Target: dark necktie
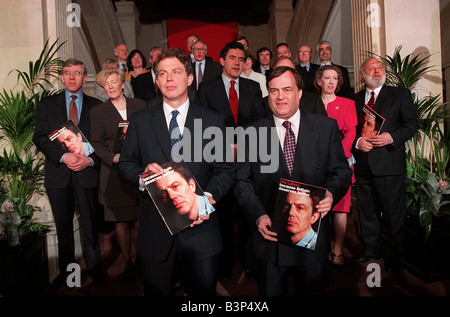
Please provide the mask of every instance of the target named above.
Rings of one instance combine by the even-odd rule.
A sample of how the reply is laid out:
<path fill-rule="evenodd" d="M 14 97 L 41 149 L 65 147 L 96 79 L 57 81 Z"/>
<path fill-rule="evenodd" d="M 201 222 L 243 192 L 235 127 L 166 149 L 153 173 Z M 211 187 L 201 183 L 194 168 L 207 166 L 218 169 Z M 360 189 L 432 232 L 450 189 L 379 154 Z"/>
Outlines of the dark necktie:
<path fill-rule="evenodd" d="M 235 81 L 233 80 L 231 80 L 231 85 L 229 91 L 229 101 L 231 110 L 236 124 L 237 124 L 238 110 L 239 105 L 239 101 L 235 87 L 234 89 Z"/>
<path fill-rule="evenodd" d="M 202 66 L 202 63 L 198 63 L 198 85 L 202 82 L 203 78 L 201 64 Z"/>
<path fill-rule="evenodd" d="M 72 95 L 71 97 L 72 99 L 69 105 L 69 119 L 71 120 L 76 124 L 74 125 L 78 125 L 78 111 L 75 103 L 75 99 L 78 97 L 76 95 Z"/>
<path fill-rule="evenodd" d="M 291 176 L 292 174 L 295 157 L 295 149 L 296 147 L 295 136 L 291 128 L 291 122 L 287 121 L 284 121 L 282 125 L 286 130 L 286 132 L 284 140 L 283 152 L 289 173 Z"/>
<path fill-rule="evenodd" d="M 371 109 L 373 109 L 375 101 L 374 95 L 374 91 L 371 91 L 371 96 L 367 104 Z"/>
<path fill-rule="evenodd" d="M 122 69 L 124 72 L 128 72 L 127 71 L 126 67 L 124 63 L 122 63 Z"/>
<path fill-rule="evenodd" d="M 169 125 L 169 132 L 172 151 L 173 156 L 175 156 L 179 153 L 180 145 L 181 147 L 181 142 L 182 136 L 176 118 L 179 113 L 177 110 L 173 110 L 175 111 L 172 111 L 172 118 Z"/>

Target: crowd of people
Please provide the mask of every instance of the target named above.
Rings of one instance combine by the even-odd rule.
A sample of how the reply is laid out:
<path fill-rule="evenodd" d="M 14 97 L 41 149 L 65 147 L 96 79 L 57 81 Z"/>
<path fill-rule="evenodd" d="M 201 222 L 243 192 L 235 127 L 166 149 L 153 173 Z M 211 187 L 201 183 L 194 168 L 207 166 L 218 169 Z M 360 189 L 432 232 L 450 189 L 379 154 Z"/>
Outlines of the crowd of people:
<path fill-rule="evenodd" d="M 38 107 L 34 143 L 45 156 L 45 186 L 54 216 L 58 240 L 59 274 L 53 283 L 63 285 L 68 277 L 67 266 L 75 261 L 73 218 L 76 207 L 80 215 L 84 260 L 94 282 L 101 283 L 105 278 L 105 269 L 100 262 L 100 248 L 96 216 L 103 209 L 105 221 L 115 223 L 117 240 L 125 263 L 124 278 L 129 281 L 139 275 L 142 279 L 145 296 L 174 296 L 177 283 L 182 285 L 187 295 L 215 296 L 219 278 L 229 278 L 237 260 L 247 277 L 256 279 L 260 296 L 288 295 L 288 280 L 293 277 L 296 295 L 321 295 L 326 284 L 326 268 L 329 262 L 337 266 L 345 265 L 344 238 L 351 205 L 351 187 L 355 186 L 364 252 L 353 259 L 361 264 L 383 257 L 385 270 L 398 270 L 403 236 L 405 205 L 405 144 L 418 130 L 418 120 L 409 90 L 387 86 L 384 64 L 376 57 L 368 57 L 360 66 L 360 76 L 366 87 L 355 95 L 351 86 L 347 68 L 332 63 L 332 47 L 330 41 L 320 41 L 315 50 L 321 64 L 312 64 L 312 48 L 303 44 L 297 50 L 298 64 L 294 62 L 293 53 L 286 42 L 277 44 L 274 53 L 267 47 L 260 47 L 253 56 L 247 38 L 241 36 L 223 46 L 217 63 L 209 56 L 207 44 L 194 34 L 186 38 L 187 53 L 181 48 L 152 48 L 147 59 L 138 48 L 129 52 L 126 44 L 119 44 L 96 77 L 95 98 L 84 94 L 83 86 L 87 79 L 86 65 L 81 61 L 69 58 L 62 64 L 61 79 L 66 89 L 61 93 L 44 99 Z M 200 154 L 201 159 L 184 160 L 195 180 L 174 170 L 174 179 L 159 187 L 166 203 L 192 214 L 190 226 L 172 235 L 142 182 L 142 173 L 161 173 L 163 164 L 175 160 L 173 147 L 184 148 L 179 154 L 210 150 L 212 139 L 218 153 L 234 152 L 233 159 L 211 159 Z M 321 218 L 320 232 L 314 233 L 314 249 L 280 241 L 272 226 L 280 178 L 325 188 L 323 197 L 307 204 L 301 196 L 288 195 L 284 216 L 296 241 L 305 236 L 294 228 L 310 225 Z M 51 141 L 49 135 L 68 120 L 73 120 L 95 151 L 91 154 L 75 152 Z M 257 138 L 249 142 L 249 135 L 236 135 L 229 144 L 217 134 L 182 144 L 185 133 L 200 129 L 201 135 L 213 128 L 225 137 L 227 128 L 255 129 Z M 382 129 L 372 134 L 362 134 L 366 107 L 384 119 Z M 264 172 L 265 157 L 252 154 L 258 146 L 267 146 L 267 153 L 277 153 L 276 171 Z M 208 207 L 204 213 L 190 213 L 202 197 L 195 194 L 197 184 L 206 194 L 200 203 Z M 124 126 L 121 142 L 117 142 L 118 127 Z M 271 137 L 276 136 L 276 144 L 270 143 Z M 241 150 L 243 158 L 236 155 Z"/>

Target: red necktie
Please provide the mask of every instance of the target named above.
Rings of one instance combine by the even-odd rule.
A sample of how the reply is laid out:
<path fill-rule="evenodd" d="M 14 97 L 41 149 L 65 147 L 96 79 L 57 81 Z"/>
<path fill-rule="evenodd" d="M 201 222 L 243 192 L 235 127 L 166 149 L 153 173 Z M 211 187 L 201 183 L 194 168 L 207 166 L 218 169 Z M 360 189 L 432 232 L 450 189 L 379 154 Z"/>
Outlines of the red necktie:
<path fill-rule="evenodd" d="M 76 124 L 74 125 L 78 125 L 78 111 L 74 100 L 78 97 L 76 95 L 72 95 L 71 97 L 72 99 L 69 105 L 69 119 L 70 119 Z"/>
<path fill-rule="evenodd" d="M 371 94 L 371 96 L 367 104 L 371 109 L 373 109 L 375 101 L 374 98 L 374 91 L 372 91 Z"/>
<path fill-rule="evenodd" d="M 229 101 L 231 110 L 236 124 L 237 124 L 238 110 L 239 105 L 239 101 L 236 90 L 234 89 L 235 81 L 233 80 L 231 80 L 231 85 L 229 91 Z"/>
<path fill-rule="evenodd" d="M 291 128 L 291 122 L 287 121 L 284 121 L 282 125 L 286 130 L 285 138 L 284 139 L 283 152 L 289 173 L 291 176 L 292 174 L 295 157 L 295 146 L 296 148 L 295 136 Z"/>

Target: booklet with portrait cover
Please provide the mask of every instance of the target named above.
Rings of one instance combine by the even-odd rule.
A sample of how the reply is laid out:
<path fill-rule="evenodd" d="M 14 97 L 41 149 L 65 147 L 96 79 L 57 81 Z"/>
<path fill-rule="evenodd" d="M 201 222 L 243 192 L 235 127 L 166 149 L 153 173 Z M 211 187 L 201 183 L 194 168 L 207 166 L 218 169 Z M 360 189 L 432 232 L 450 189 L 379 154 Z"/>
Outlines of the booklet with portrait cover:
<path fill-rule="evenodd" d="M 362 114 L 359 120 L 360 129 L 360 133 L 362 137 L 370 138 L 372 136 L 380 134 L 383 125 L 386 119 L 383 117 L 374 110 L 368 106 L 364 104 Z"/>
<path fill-rule="evenodd" d="M 316 246 L 317 238 L 319 233 L 322 220 L 320 214 L 315 207 L 319 201 L 325 198 L 326 189 L 324 188 L 286 179 L 280 179 L 272 223 L 272 230 L 277 233 L 277 237 L 279 241 L 292 245 L 314 250 Z"/>
<path fill-rule="evenodd" d="M 186 163 L 182 162 L 178 163 L 171 161 L 160 166 L 164 169 L 158 173 L 145 172 L 140 175 L 144 185 L 162 218 L 170 233 L 173 235 L 184 229 L 193 223 L 201 215 L 209 214 L 215 210 L 199 185 Z"/>
<path fill-rule="evenodd" d="M 59 144 L 66 152 L 70 152 L 80 154 L 84 154 L 86 157 L 94 153 L 94 149 L 82 132 L 78 127 L 72 120 L 68 120 L 57 129 L 48 135 L 51 141 Z"/>
<path fill-rule="evenodd" d="M 113 148 L 113 153 L 120 153 L 122 146 L 126 136 L 126 132 L 129 124 L 129 121 L 127 120 L 119 121 L 119 122 Z"/>

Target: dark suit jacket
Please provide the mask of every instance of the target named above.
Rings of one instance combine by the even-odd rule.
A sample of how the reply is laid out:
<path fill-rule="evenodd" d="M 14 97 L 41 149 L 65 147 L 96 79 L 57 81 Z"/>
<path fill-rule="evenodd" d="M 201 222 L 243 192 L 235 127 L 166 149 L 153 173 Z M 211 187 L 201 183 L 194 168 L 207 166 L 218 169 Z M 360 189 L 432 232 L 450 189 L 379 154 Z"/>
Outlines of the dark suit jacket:
<path fill-rule="evenodd" d="M 315 75 L 316 70 L 317 70 L 320 66 L 316 64 L 310 63 L 310 68 L 308 72 L 305 67 L 302 67 L 299 63 L 296 68 L 302 77 L 304 85 L 303 91 L 304 90 L 311 92 L 316 93 L 316 89 L 314 85 Z"/>
<path fill-rule="evenodd" d="M 401 175 L 406 172 L 405 144 L 418 131 L 419 122 L 413 102 L 411 92 L 407 89 L 384 85 L 380 91 L 374 106 L 375 111 L 386 119 L 380 133 L 389 132 L 393 139 L 394 143 L 383 147 L 373 148 L 368 154 L 358 150 L 353 146 L 353 151 L 356 160 L 355 169 L 355 175 L 366 175 L 370 172 L 377 176 L 390 175 Z M 361 136 L 360 132 L 363 121 L 363 107 L 365 103 L 365 89 L 355 94 L 355 103 L 358 119 L 357 133 L 354 145 Z"/>
<path fill-rule="evenodd" d="M 159 90 L 153 81 L 152 74 L 151 70 L 140 75 L 134 79 L 133 84 L 134 97 L 141 99 L 148 102 L 156 97 L 161 95 Z"/>
<path fill-rule="evenodd" d="M 252 65 L 252 70 L 259 73 L 262 73 L 259 62 L 255 62 L 253 66 Z M 273 69 L 271 66 L 265 73 L 266 78 L 267 78 Z"/>
<path fill-rule="evenodd" d="M 289 175 L 277 134 L 275 145 L 271 145 L 270 137 L 266 138 L 268 153 L 278 153 L 278 167 L 274 173 L 262 173 L 260 167 L 270 165 L 259 160 L 255 162 L 238 162 L 235 193 L 241 209 L 245 212 L 250 224 L 255 224 L 257 219 L 264 214 L 273 215 L 280 178 L 290 179 L 327 188 L 333 196 L 335 204 L 345 195 L 351 183 L 352 172 L 348 165 L 339 137 L 339 129 L 335 120 L 324 116 L 301 112 L 300 126 L 295 157 L 293 176 Z M 264 239 L 257 229 L 254 234 L 255 253 L 257 257 L 268 263 L 275 263 L 281 265 L 301 265 L 317 263 L 325 260 L 330 249 L 329 214 L 323 220 L 318 236 L 317 245 L 314 251 L 303 248 L 280 243 L 271 242 Z M 266 118 L 258 121 L 251 125 L 256 128 L 276 128 L 272 114 Z M 247 155 L 249 146 L 259 145 L 260 140 L 255 140 L 250 143 L 246 141 Z"/>
<path fill-rule="evenodd" d="M 197 260 L 217 254 L 221 250 L 222 245 L 217 215 L 214 211 L 208 220 L 199 225 L 185 229 L 175 235 L 171 236 L 149 195 L 143 194 L 140 200 L 139 213 L 139 232 L 136 246 L 137 252 L 140 256 L 157 261 L 164 261 L 169 253 L 174 243 L 179 246 L 180 256 L 189 261 Z M 171 150 L 169 133 L 164 114 L 162 103 L 131 115 L 129 126 L 118 166 L 119 171 L 124 180 L 137 190 L 139 186 L 139 176 L 147 165 L 154 162 L 161 165 L 171 160 Z M 185 160 L 203 191 L 212 193 L 214 200 L 219 201 L 228 192 L 234 180 L 234 167 L 232 163 L 215 162 L 208 163 L 204 160 L 196 163 L 191 157 L 191 162 Z M 225 133 L 223 120 L 220 115 L 210 110 L 191 103 L 188 112 L 184 130 L 188 129 L 194 138 L 194 119 L 202 120 L 202 132 L 209 127 L 218 127 Z M 191 153 L 194 154 L 194 148 L 201 145 L 203 149 L 211 140 L 196 140 L 191 143 Z M 184 138 L 187 133 L 183 131 Z"/>
<path fill-rule="evenodd" d="M 65 152 L 60 145 L 55 142 L 50 141 L 48 135 L 59 128 L 63 124 L 68 121 L 66 106 L 65 96 L 64 92 L 49 97 L 42 100 L 38 107 L 36 115 L 36 125 L 33 141 L 37 148 L 46 156 L 45 165 L 45 179 L 44 184 L 46 188 L 57 189 L 65 188 L 71 179 L 71 170 L 65 164 L 60 162 L 61 157 Z M 89 156 L 94 160 L 94 165 L 87 168 L 81 171 L 74 173 L 83 187 L 88 188 L 94 188 L 98 187 L 98 179 L 100 164 L 95 152 Z M 90 110 L 102 102 L 83 93 L 83 100 L 82 109 L 78 126 L 86 138 L 90 141 Z"/>
<path fill-rule="evenodd" d="M 225 119 L 225 123 L 227 127 L 243 126 L 249 123 L 265 116 L 265 111 L 262 97 L 262 93 L 259 84 L 255 81 L 243 78 L 239 78 L 239 106 L 237 124 L 235 123 L 229 103 L 226 90 L 221 76 L 220 76 L 201 83 L 197 96 L 197 101 L 203 106 L 214 110 L 222 114 Z"/>
<path fill-rule="evenodd" d="M 336 95 L 339 96 L 351 99 L 354 99 L 354 91 L 352 87 L 351 86 L 348 69 L 346 67 L 332 63 L 334 65 L 340 68 L 343 75 L 343 83 Z"/>
<path fill-rule="evenodd" d="M 205 65 L 205 69 L 203 75 L 203 81 L 205 81 L 214 78 L 218 76 L 222 73 L 223 69 L 222 65 L 220 63 L 210 60 L 206 60 Z M 195 67 L 196 63 L 194 62 L 192 65 L 194 69 L 194 78 L 193 82 L 190 86 L 197 90 L 197 73 Z"/>
<path fill-rule="evenodd" d="M 319 94 L 303 90 L 301 100 L 300 98 L 300 103 L 299 107 L 302 111 L 310 113 L 318 114 L 326 116 L 328 116 L 324 106 L 320 95 Z M 265 97 L 264 98 L 264 103 L 266 111 L 267 114 L 271 113 L 271 111 L 268 104 L 268 96 L 267 96 Z"/>
<path fill-rule="evenodd" d="M 99 202 L 104 205 L 115 206 L 130 206 L 137 205 L 136 194 L 128 184 L 124 183 L 120 176 L 114 163 L 113 159 L 116 154 L 113 149 L 118 131 L 118 125 L 123 119 L 109 99 L 104 103 L 92 109 L 90 114 L 91 130 L 91 143 L 95 150 L 95 152 L 101 161 L 99 192 Z M 133 113 L 147 108 L 146 102 L 140 99 L 134 99 L 126 98 L 126 102 L 127 118 Z"/>

